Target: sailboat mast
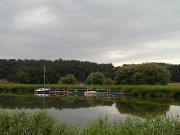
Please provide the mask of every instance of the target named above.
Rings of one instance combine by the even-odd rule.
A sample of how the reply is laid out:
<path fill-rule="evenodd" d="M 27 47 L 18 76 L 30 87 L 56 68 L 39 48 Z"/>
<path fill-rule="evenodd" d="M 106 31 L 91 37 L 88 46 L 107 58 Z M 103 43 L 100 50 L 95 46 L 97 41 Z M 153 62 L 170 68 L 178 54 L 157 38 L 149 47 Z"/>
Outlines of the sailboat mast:
<path fill-rule="evenodd" d="M 91 90 L 92 88 L 92 70 L 91 72 Z"/>
<path fill-rule="evenodd" d="M 44 67 L 44 88 L 45 86 L 45 72 L 46 68 L 45 70 L 45 64 Z"/>

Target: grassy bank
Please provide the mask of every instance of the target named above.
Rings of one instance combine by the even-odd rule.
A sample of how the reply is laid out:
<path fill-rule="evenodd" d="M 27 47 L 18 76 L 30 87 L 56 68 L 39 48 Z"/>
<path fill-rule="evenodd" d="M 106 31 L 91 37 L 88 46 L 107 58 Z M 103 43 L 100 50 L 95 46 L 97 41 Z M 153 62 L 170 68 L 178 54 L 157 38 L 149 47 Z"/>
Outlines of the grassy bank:
<path fill-rule="evenodd" d="M 171 118 L 163 116 L 159 116 L 158 118 L 154 119 L 150 118 L 150 117 L 143 121 L 139 118 L 128 118 L 124 121 L 120 120 L 115 121 L 112 123 L 108 122 L 108 118 L 100 118 L 96 121 L 89 123 L 89 125 L 85 128 L 80 128 L 73 126 L 57 122 L 45 112 L 37 112 L 33 114 L 30 114 L 23 111 L 21 111 L 13 113 L 9 113 L 5 111 L 1 111 L 0 114 L 0 134 L 17 135 L 15 134 L 21 135 L 25 135 L 23 134 L 29 135 L 33 134 L 42 135 L 58 135 L 56 134 L 65 135 L 103 135 L 133 135 L 150 135 L 154 134 L 159 135 L 165 134 L 163 135 L 173 135 L 180 134 L 180 119 L 176 118 Z"/>
<path fill-rule="evenodd" d="M 101 90 L 102 89 L 111 90 L 111 92 L 118 92 L 122 90 L 123 90 L 126 92 L 131 92 L 133 96 L 146 97 L 173 97 L 180 98 L 180 85 L 93 85 L 93 88 Z M 29 93 L 33 93 L 34 89 L 40 86 L 41 85 L 37 85 L 19 84 L 0 84 L 0 93 L 13 93 L 20 94 Z M 54 84 L 50 84 L 52 85 L 47 85 L 47 87 L 55 88 L 59 88 L 78 89 L 86 89 L 91 87 L 90 85 L 86 85 L 82 86 L 78 85 L 68 85 Z"/>

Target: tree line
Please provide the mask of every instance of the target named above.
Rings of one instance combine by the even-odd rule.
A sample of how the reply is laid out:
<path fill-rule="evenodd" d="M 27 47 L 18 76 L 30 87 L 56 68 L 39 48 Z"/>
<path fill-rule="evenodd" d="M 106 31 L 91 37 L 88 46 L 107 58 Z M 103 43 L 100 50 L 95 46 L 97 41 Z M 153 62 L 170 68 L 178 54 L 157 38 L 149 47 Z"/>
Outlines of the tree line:
<path fill-rule="evenodd" d="M 85 82 L 85 81 L 91 72 L 102 72 L 107 77 L 113 79 L 115 75 L 115 71 L 119 68 L 114 67 L 111 63 L 109 64 L 99 64 L 92 62 L 84 61 L 86 62 L 74 60 L 63 60 L 61 59 L 53 61 L 49 60 L 33 60 L 24 59 L 26 60 L 16 59 L 10 59 L 8 60 L 4 59 L 0 59 L 0 79 L 6 79 L 12 82 L 15 82 L 29 84 L 42 83 L 43 81 L 43 66 L 46 65 L 48 81 L 50 83 L 56 83 L 58 82 L 60 77 L 64 77 L 70 74 L 74 75 L 75 78 L 80 82 Z"/>
<path fill-rule="evenodd" d="M 67 77 L 71 79 L 74 77 L 77 80 L 72 80 L 74 81 L 90 83 L 88 82 L 91 80 L 90 76 L 100 82 L 98 84 L 112 84 L 112 80 L 116 84 L 167 84 L 167 82 L 180 82 L 180 65 L 169 64 L 163 63 L 155 63 L 133 64 L 128 65 L 126 64 L 120 67 L 114 67 L 111 63 L 107 64 L 100 64 L 92 62 L 85 61 L 71 60 L 64 60 L 60 59 L 52 61 L 53 60 L 36 60 L 30 59 L 32 60 L 24 59 L 26 60 L 18 59 L 10 59 L 8 60 L 4 59 L 0 59 L 0 79 L 6 79 L 12 82 L 18 83 L 31 84 L 39 84 L 43 83 L 43 65 L 46 65 L 47 73 L 48 83 L 55 84 L 61 81 L 68 82 Z M 100 77 L 103 81 L 99 81 L 98 77 Z M 91 73 L 95 74 L 92 77 Z M 94 79 L 93 85 L 96 81 Z"/>

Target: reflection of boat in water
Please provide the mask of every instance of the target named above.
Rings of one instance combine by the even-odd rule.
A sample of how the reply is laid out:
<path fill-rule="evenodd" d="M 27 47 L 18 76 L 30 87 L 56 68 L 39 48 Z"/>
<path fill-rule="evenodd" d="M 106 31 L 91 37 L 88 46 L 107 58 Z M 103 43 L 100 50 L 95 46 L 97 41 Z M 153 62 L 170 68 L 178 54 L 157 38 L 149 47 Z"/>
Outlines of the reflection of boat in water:
<path fill-rule="evenodd" d="M 49 94 L 34 94 L 34 95 L 42 97 L 47 97 L 51 95 Z"/>
<path fill-rule="evenodd" d="M 46 76 L 45 78 L 46 74 L 45 76 L 46 73 L 46 69 L 44 64 L 44 86 L 42 86 L 39 88 L 35 90 L 34 89 L 34 94 L 47 93 L 51 92 L 50 91 L 50 89 L 45 87 L 45 82 Z"/>
<path fill-rule="evenodd" d="M 117 93 L 112 93 L 113 96 L 121 96 L 125 95 L 121 92 Z"/>
<path fill-rule="evenodd" d="M 94 93 L 84 93 L 85 96 L 90 97 L 94 97 L 95 96 Z"/>
<path fill-rule="evenodd" d="M 39 96 L 41 100 L 42 99 L 44 101 L 43 104 L 43 109 L 46 109 L 47 104 L 46 106 L 46 101 L 45 101 L 47 96 L 48 97 L 51 95 L 49 94 L 34 94 L 35 96 Z"/>

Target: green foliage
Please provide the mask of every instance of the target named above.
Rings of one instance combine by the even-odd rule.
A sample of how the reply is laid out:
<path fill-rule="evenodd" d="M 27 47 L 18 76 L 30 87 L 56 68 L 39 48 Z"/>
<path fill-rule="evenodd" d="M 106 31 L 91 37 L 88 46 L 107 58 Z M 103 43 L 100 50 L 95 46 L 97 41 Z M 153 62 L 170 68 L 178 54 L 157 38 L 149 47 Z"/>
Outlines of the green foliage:
<path fill-rule="evenodd" d="M 109 78 L 107 78 L 104 82 L 103 84 L 106 85 L 112 85 L 113 83 L 113 81 Z"/>
<path fill-rule="evenodd" d="M 31 115 L 23 111 L 18 112 L 14 113 L 10 113 L 3 111 L 1 111 L 0 114 L 0 134 L 20 135 L 31 134 L 44 135 L 48 135 L 52 133 L 53 133 L 54 123 L 55 125 L 55 120 L 46 113 L 44 112 L 36 112 L 35 114 Z"/>
<path fill-rule="evenodd" d="M 115 76 L 115 72 L 105 72 L 104 75 L 106 78 L 109 78 L 113 80 Z"/>
<path fill-rule="evenodd" d="M 57 84 L 59 80 L 60 77 L 59 76 L 55 71 L 56 70 L 50 69 L 46 72 L 49 72 L 47 73 L 48 83 L 53 84 Z"/>
<path fill-rule="evenodd" d="M 17 59 L 19 60 L 13 59 L 8 60 L 2 59 L 0 59 L 0 79 L 7 79 L 10 81 L 17 82 L 14 78 L 14 76 L 17 74 L 15 73 L 21 69 L 19 68 L 26 67 L 37 68 L 40 70 L 42 70 L 42 66 L 45 65 L 46 65 L 47 71 L 47 73 L 49 72 L 48 70 L 54 70 L 57 75 L 62 77 L 67 75 L 69 74 L 73 74 L 78 81 L 81 82 L 85 82 L 88 76 L 91 72 L 92 71 L 94 72 L 99 71 L 105 73 L 103 72 L 108 72 L 114 74 L 115 70 L 114 66 L 111 64 L 99 64 L 92 62 L 84 61 L 86 62 L 74 60 L 65 60 L 59 59 L 54 61 L 46 60 L 30 60 L 24 59 L 26 60 Z M 57 80 L 55 80 L 51 83 L 56 83 Z M 29 81 L 29 80 L 26 81 L 22 83 L 25 83 Z M 51 81 L 49 78 L 49 82 Z M 19 77 L 22 78 L 24 77 Z"/>
<path fill-rule="evenodd" d="M 39 83 L 43 84 L 44 83 L 43 80 L 44 82 L 43 77 L 43 70 L 42 68 L 40 69 L 32 67 L 22 67 L 18 69 L 14 78 L 14 82 L 18 83 L 27 84 L 41 84 Z M 56 84 L 57 83 L 59 79 L 59 75 L 52 69 L 47 69 L 47 73 L 46 76 L 47 74 L 46 81 L 48 83 L 52 83 Z"/>
<path fill-rule="evenodd" d="M 48 60 L 30 60 L 24 59 L 26 60 L 16 59 L 10 59 L 8 60 L 4 59 L 0 59 L 0 79 L 6 79 L 12 82 L 17 82 L 17 81 L 14 76 L 21 78 L 25 78 L 25 81 L 19 80 L 19 84 L 20 82 L 25 83 L 30 82 L 32 81 L 27 79 L 27 77 L 30 77 L 26 74 L 23 74 L 16 76 L 17 73 L 22 67 L 35 68 L 39 69 L 41 72 L 43 64 L 44 65 L 46 65 L 48 71 L 49 70 L 54 70 L 57 75 L 63 77 L 61 76 L 65 76 L 69 74 L 73 74 L 78 81 L 81 82 L 85 82 L 85 81 L 91 72 L 91 71 L 96 72 L 98 71 L 104 73 L 105 78 L 110 78 L 114 81 L 115 73 L 119 68 L 120 67 L 115 67 L 111 64 L 100 64 L 84 61 L 86 62 L 74 60 L 65 60 L 59 59 L 54 61 Z M 158 65 L 165 67 L 169 70 L 171 74 L 170 81 L 173 82 L 180 82 L 180 64 L 178 65 L 169 64 L 163 63 L 155 63 Z M 127 78 L 124 81 L 124 78 L 122 84 L 127 84 L 127 82 L 132 81 Z M 138 79 L 141 75 L 142 74 L 138 74 L 133 77 L 133 79 L 137 79 L 138 76 Z M 51 82 L 51 79 L 49 79 L 50 84 L 51 83 L 56 83 L 57 82 L 56 78 L 53 82 Z M 37 79 L 39 84 L 43 82 L 40 80 L 36 78 L 36 81 Z M 142 80 L 138 80 L 144 82 L 143 78 Z M 37 78 L 38 77 L 40 76 L 36 74 Z M 42 72 L 40 74 L 42 77 Z M 35 80 L 32 82 L 36 82 Z"/>
<path fill-rule="evenodd" d="M 90 74 L 87 79 L 86 82 L 87 84 L 91 84 L 92 83 L 94 85 L 99 84 L 97 85 L 102 85 L 105 80 L 105 78 L 104 74 L 99 72 L 95 72 L 95 73 Z"/>
<path fill-rule="evenodd" d="M 167 69 L 169 70 L 171 75 L 170 80 L 172 82 L 180 82 L 180 64 L 178 65 L 167 65 Z"/>
<path fill-rule="evenodd" d="M 170 73 L 166 68 L 154 63 L 143 63 L 145 64 L 131 65 L 125 65 L 119 68 L 120 69 L 116 72 L 115 83 L 116 84 L 123 84 L 138 85 L 147 84 L 152 85 L 159 84 L 163 85 L 168 84 L 170 76 Z"/>
<path fill-rule="evenodd" d="M 77 79 L 73 76 L 75 75 L 70 74 L 65 77 L 62 77 L 60 81 L 61 83 L 66 84 L 76 84 L 77 83 Z"/>
<path fill-rule="evenodd" d="M 39 69 L 30 67 L 22 67 L 16 72 L 15 79 L 14 77 L 15 82 L 20 83 L 27 84 L 31 84 L 40 83 L 40 78 L 41 80 L 40 76 L 40 72 Z"/>
<path fill-rule="evenodd" d="M 1 111 L 0 114 L 0 134 L 19 135 L 23 135 L 27 134 L 32 135 L 36 134 L 39 135 L 58 135 L 56 134 L 65 135 L 119 135 L 150 135 L 154 134 L 159 135 L 165 134 L 169 135 L 171 134 L 173 135 L 180 134 L 180 120 L 177 118 L 162 116 L 158 116 L 157 118 L 153 119 L 152 118 L 148 116 L 145 120 L 141 120 L 140 118 L 135 117 L 131 118 L 129 117 L 123 121 L 124 120 L 117 120 L 112 123 L 108 122 L 108 117 L 103 118 L 101 117 L 96 121 L 91 122 L 86 128 L 82 129 L 79 128 L 75 126 L 73 126 L 59 122 L 59 123 L 55 122 L 54 118 L 50 117 L 46 112 L 37 112 L 34 114 L 30 114 L 23 111 L 18 112 L 14 113 L 9 113 L 5 111 Z"/>

